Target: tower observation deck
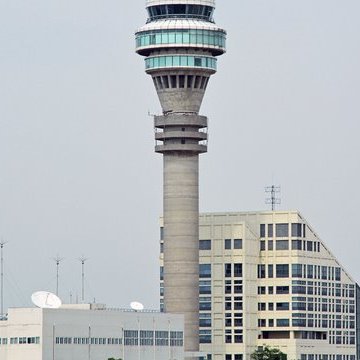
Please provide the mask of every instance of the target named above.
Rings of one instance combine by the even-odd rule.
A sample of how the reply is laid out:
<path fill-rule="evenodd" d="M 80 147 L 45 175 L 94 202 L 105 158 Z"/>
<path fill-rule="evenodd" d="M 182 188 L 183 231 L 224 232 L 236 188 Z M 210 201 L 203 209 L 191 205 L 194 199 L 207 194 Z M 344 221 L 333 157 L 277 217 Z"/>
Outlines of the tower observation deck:
<path fill-rule="evenodd" d="M 225 52 L 226 31 L 215 25 L 213 18 L 216 0 L 146 0 L 148 16 L 147 23 L 136 32 L 136 52 L 145 57 L 145 70 L 152 77 L 164 114 L 154 117 L 155 135 L 155 151 L 163 154 L 164 167 L 163 172 L 164 190 L 163 199 L 164 235 L 164 311 L 185 314 L 185 349 L 188 358 L 195 358 L 199 348 L 199 311 L 198 307 L 199 265 L 199 154 L 207 152 L 207 118 L 198 114 L 210 77 L 217 71 L 217 57 Z"/>

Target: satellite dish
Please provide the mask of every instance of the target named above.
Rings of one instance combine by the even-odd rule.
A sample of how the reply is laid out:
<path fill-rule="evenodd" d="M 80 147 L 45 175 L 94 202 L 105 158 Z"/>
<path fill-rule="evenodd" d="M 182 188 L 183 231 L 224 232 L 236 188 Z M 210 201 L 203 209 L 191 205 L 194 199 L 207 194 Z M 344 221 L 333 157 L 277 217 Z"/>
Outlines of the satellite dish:
<path fill-rule="evenodd" d="M 134 301 L 135 302 L 131 302 L 130 305 L 133 310 L 138 311 L 142 311 L 144 309 L 144 305 L 142 303 Z"/>
<path fill-rule="evenodd" d="M 62 304 L 62 303 L 59 297 L 54 294 L 50 292 L 44 291 L 39 291 L 32 294 L 31 299 L 34 305 L 40 308 L 54 309 L 58 309 Z"/>

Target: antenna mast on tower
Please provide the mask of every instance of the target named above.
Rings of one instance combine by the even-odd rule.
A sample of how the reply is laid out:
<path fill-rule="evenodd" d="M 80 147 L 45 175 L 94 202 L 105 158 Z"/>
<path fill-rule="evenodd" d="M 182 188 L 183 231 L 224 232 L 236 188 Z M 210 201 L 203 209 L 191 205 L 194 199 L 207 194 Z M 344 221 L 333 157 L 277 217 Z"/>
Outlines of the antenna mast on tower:
<path fill-rule="evenodd" d="M 84 303 L 85 293 L 84 288 L 85 284 L 85 262 L 89 259 L 82 256 L 78 259 L 81 263 L 82 275 L 82 299 L 81 297 L 82 303 Z"/>
<path fill-rule="evenodd" d="M 265 203 L 271 205 L 272 212 L 273 210 L 274 212 L 276 205 L 277 205 L 281 204 L 281 200 L 280 197 L 277 197 L 277 194 L 280 194 L 281 190 L 281 188 L 282 187 L 273 185 L 271 186 L 265 187 L 265 191 L 266 193 L 271 195 L 271 197 L 270 198 L 266 198 Z"/>
<path fill-rule="evenodd" d="M 53 257 L 53 261 L 55 261 L 56 267 L 56 294 L 58 297 L 59 291 L 59 267 L 60 263 L 64 260 L 64 258 L 60 258 L 58 254 L 54 259 Z"/>

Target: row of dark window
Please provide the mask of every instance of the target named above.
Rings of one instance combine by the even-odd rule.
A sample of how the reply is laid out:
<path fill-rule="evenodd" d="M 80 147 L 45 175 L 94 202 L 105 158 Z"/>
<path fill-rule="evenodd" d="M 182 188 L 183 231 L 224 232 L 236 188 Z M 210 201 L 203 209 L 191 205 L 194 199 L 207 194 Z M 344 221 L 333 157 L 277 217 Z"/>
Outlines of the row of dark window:
<path fill-rule="evenodd" d="M 243 247 L 243 243 L 242 239 L 225 239 L 224 242 L 224 249 L 227 250 L 241 250 Z M 212 248 L 212 243 L 211 239 L 206 239 L 204 240 L 199 240 L 199 250 L 211 250 Z M 164 245 L 162 241 L 160 244 L 160 253 L 163 253 L 163 249 Z M 162 230 L 161 233 L 163 232 Z"/>
<path fill-rule="evenodd" d="M 321 279 L 324 280 L 341 281 L 341 268 L 339 267 L 322 266 L 318 265 L 304 264 L 291 264 L 291 276 L 294 278 Z M 268 264 L 266 269 L 266 264 L 258 264 L 258 278 L 274 278 L 274 264 Z M 275 264 L 275 277 L 279 278 L 286 277 L 290 277 L 288 264 Z M 352 288 L 350 297 L 354 297 L 354 288 Z M 328 286 L 328 283 L 321 283 L 325 286 Z"/>
<path fill-rule="evenodd" d="M 199 267 L 199 278 L 211 278 L 211 264 L 200 264 Z M 234 266 L 234 277 L 239 277 L 240 275 L 239 276 L 240 273 L 242 277 L 242 264 L 233 264 Z M 160 268 L 160 279 L 161 281 L 164 280 L 164 268 L 162 265 Z M 225 264 L 228 265 L 232 265 L 230 264 Z M 209 284 L 206 285 L 209 286 Z"/>
<path fill-rule="evenodd" d="M 227 263 L 225 264 L 224 265 L 224 273 L 225 277 L 241 277 L 243 276 L 242 269 L 242 264 L 240 263 Z"/>
<path fill-rule="evenodd" d="M 24 344 L 40 344 L 40 337 L 11 337 L 10 339 L 10 343 L 11 345 Z M 1 344 L 5 345 L 8 344 L 8 339 L 6 338 L 0 338 L 0 346 Z"/>
<path fill-rule="evenodd" d="M 291 244 L 291 250 L 298 250 L 316 252 L 320 252 L 321 248 L 320 242 L 316 241 L 309 241 L 298 239 L 294 239 L 289 242 L 289 239 L 285 239 L 281 240 L 275 240 L 275 250 L 290 250 L 290 242 Z M 273 251 L 274 249 L 274 240 L 260 240 L 260 251 L 266 251 L 264 250 Z M 267 242 L 267 247 L 265 246 Z"/>
<path fill-rule="evenodd" d="M 229 329 L 228 331 L 226 328 L 225 333 L 225 343 L 243 343 L 243 337 L 242 330 L 236 329 L 234 330 L 234 334 L 231 333 L 233 332 Z"/>
<path fill-rule="evenodd" d="M 326 312 L 349 313 L 355 313 L 355 305 L 343 304 L 342 306 L 341 304 L 315 303 L 315 307 L 313 301 L 307 303 L 305 299 L 305 301 L 293 301 L 291 307 L 293 311 L 317 311 Z M 266 303 L 262 302 L 258 302 L 258 311 L 285 311 L 290 310 L 290 306 L 289 302 L 279 302 L 275 303 L 275 307 L 273 302 Z M 340 323 L 335 327 L 341 327 Z"/>
<path fill-rule="evenodd" d="M 243 293 L 243 289 L 242 280 L 234 280 L 234 282 L 232 285 L 232 280 L 225 280 L 225 284 L 224 293 L 226 294 L 230 294 L 232 293 L 237 294 L 241 294 Z"/>
<path fill-rule="evenodd" d="M 225 356 L 225 360 L 243 360 L 243 354 L 226 354 Z"/>
<path fill-rule="evenodd" d="M 156 20 L 164 18 L 196 18 L 208 21 L 212 21 L 212 17 L 214 9 L 213 7 L 201 5 L 172 4 L 168 4 L 166 5 L 160 5 L 152 6 L 147 8 L 150 21 Z"/>
<path fill-rule="evenodd" d="M 280 224 L 260 224 L 260 237 L 262 238 L 267 237 L 271 238 L 275 236 L 278 237 L 289 237 L 290 235 L 290 228 L 291 230 L 291 236 L 294 237 L 306 237 L 306 226 L 305 224 L 297 223 L 287 224 L 289 223 L 278 223 Z M 275 235 L 274 232 L 274 225 L 275 225 Z"/>
<path fill-rule="evenodd" d="M 202 344 L 207 344 L 212 342 L 211 336 L 212 338 L 212 333 L 211 329 L 200 329 L 199 332 L 199 343 Z"/>
<path fill-rule="evenodd" d="M 307 281 L 308 285 L 306 287 L 306 281 L 292 281 L 292 294 L 296 294 L 305 295 L 305 294 L 312 295 L 333 296 L 347 298 L 345 297 L 354 298 L 354 291 L 352 283 L 349 288 L 345 287 L 347 284 L 341 288 L 341 284 L 336 284 L 330 287 L 328 285 L 320 286 L 314 286 L 314 282 Z M 289 286 L 275 286 L 276 294 L 289 294 Z M 266 286 L 258 286 L 258 295 L 266 294 Z M 269 285 L 267 294 L 271 295 L 274 294 L 274 287 Z M 350 302 L 354 302 L 354 300 L 350 300 Z M 327 283 L 321 283 L 324 284 L 329 284 Z"/>
<path fill-rule="evenodd" d="M 205 90 L 207 86 L 209 80 L 209 76 L 183 75 L 166 75 L 162 76 L 157 76 L 153 78 L 154 85 L 157 90 L 169 89 L 170 88 L 175 89 L 180 88 L 197 89 L 201 89 Z"/>
<path fill-rule="evenodd" d="M 301 354 L 300 356 L 300 360 L 355 360 L 355 355 L 351 355 L 347 354 L 346 355 L 338 354 Z"/>
<path fill-rule="evenodd" d="M 299 319 L 294 318 L 296 319 L 291 319 L 291 325 L 295 327 L 308 327 L 323 328 L 327 330 L 330 326 L 327 320 L 323 320 L 321 321 L 319 320 L 314 323 L 314 319 L 307 319 L 309 320 L 298 318 Z M 273 327 L 275 326 L 274 319 L 258 319 L 258 326 L 261 327 Z M 283 326 L 290 326 L 290 323 L 289 319 L 277 319 L 276 322 L 276 326 L 280 327 Z M 355 342 L 355 336 L 353 337 L 349 337 L 350 344 L 354 344 Z M 341 324 L 340 322 L 340 326 L 336 326 L 337 329 L 341 328 Z M 281 320 L 281 324 L 279 326 L 278 320 Z M 346 329 L 350 329 L 347 326 Z M 326 338 L 322 339 L 326 341 Z M 283 325 L 286 323 L 288 325 Z M 351 329 L 355 329 L 351 327 L 350 328 Z"/>
<path fill-rule="evenodd" d="M 307 264 L 309 265 L 299 264 L 292 264 L 292 277 L 297 278 L 320 279 L 324 280 L 341 281 L 341 268 L 339 267 L 324 266 Z M 354 297 L 354 295 L 351 296 Z M 354 289 L 353 292 L 354 294 Z"/>
<path fill-rule="evenodd" d="M 243 244 L 242 239 L 225 239 L 224 242 L 224 249 L 226 250 L 230 250 L 235 249 L 233 250 L 238 250 L 243 248 Z M 212 246 L 212 243 L 210 239 L 206 239 L 208 240 L 200 240 L 199 243 L 199 250 L 211 250 Z"/>

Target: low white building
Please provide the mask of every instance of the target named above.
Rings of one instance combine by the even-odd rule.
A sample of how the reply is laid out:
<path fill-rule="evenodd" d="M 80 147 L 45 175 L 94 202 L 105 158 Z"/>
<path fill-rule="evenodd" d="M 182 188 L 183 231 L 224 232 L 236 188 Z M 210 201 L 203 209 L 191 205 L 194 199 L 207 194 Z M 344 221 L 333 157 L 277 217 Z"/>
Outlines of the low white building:
<path fill-rule="evenodd" d="M 59 309 L 21 308 L 9 309 L 8 319 L 0 322 L 0 360 L 107 360 L 111 358 L 126 360 L 180 360 L 184 359 L 183 344 L 183 338 L 184 320 L 182 315 L 166 314 L 149 311 L 138 312 L 125 310 L 107 309 L 104 305 L 92 304 L 83 304 L 79 305 L 64 305 Z"/>

